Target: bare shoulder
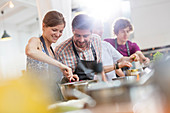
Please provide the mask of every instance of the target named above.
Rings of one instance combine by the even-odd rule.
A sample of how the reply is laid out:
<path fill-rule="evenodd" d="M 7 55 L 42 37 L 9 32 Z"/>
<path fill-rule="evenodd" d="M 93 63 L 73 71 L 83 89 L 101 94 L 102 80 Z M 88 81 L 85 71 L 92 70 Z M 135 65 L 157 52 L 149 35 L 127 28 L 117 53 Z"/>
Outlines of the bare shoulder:
<path fill-rule="evenodd" d="M 31 47 L 36 47 L 37 48 L 38 47 L 39 49 L 40 45 L 40 39 L 37 37 L 33 37 L 29 39 L 27 46 L 28 47 L 33 48 Z"/>
<path fill-rule="evenodd" d="M 40 42 L 40 39 L 37 37 L 33 37 L 29 39 L 29 42 Z"/>
<path fill-rule="evenodd" d="M 36 45 L 34 44 L 39 45 L 40 43 L 40 39 L 37 37 L 33 37 L 29 39 L 28 44 L 32 44 L 31 45 L 33 44 Z"/>

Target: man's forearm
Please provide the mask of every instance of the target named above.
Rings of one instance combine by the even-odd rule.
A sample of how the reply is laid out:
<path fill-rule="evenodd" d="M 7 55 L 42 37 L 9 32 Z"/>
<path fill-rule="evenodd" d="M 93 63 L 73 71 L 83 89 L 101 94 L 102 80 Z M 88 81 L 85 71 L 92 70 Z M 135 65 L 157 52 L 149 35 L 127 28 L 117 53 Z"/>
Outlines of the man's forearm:
<path fill-rule="evenodd" d="M 131 62 L 130 57 L 124 57 L 120 58 L 117 62 L 128 61 L 130 62 L 130 60 Z"/>
<path fill-rule="evenodd" d="M 141 51 L 136 51 L 136 53 L 139 57 L 140 59 L 143 58 L 141 59 L 145 58 L 145 57 Z"/>
<path fill-rule="evenodd" d="M 120 69 L 118 69 L 117 71 L 116 69 L 116 74 L 120 77 L 124 77 L 125 76 L 124 72 Z"/>
<path fill-rule="evenodd" d="M 104 66 L 104 72 L 107 73 L 112 71 L 115 70 L 115 65 L 110 65 L 108 66 Z"/>
<path fill-rule="evenodd" d="M 150 63 L 150 59 L 144 56 L 144 55 L 141 51 L 137 51 L 136 53 L 139 57 L 140 58 L 140 62 L 146 64 Z"/>
<path fill-rule="evenodd" d="M 106 76 L 104 70 L 100 73 L 102 74 L 102 79 L 103 81 L 107 81 Z"/>

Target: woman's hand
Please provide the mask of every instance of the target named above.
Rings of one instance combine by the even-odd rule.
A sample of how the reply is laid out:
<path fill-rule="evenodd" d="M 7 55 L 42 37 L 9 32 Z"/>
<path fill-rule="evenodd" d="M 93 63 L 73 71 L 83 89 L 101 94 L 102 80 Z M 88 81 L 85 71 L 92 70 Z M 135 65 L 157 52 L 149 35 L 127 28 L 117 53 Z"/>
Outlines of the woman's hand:
<path fill-rule="evenodd" d="M 62 65 L 62 68 L 60 68 L 64 75 L 65 76 L 68 78 L 71 78 L 69 77 L 73 76 L 72 69 L 65 65 Z"/>
<path fill-rule="evenodd" d="M 79 81 L 79 78 L 77 74 L 74 74 L 74 75 L 67 79 L 69 79 L 69 81 Z"/>
<path fill-rule="evenodd" d="M 75 74 L 73 76 L 72 69 L 65 65 L 62 65 L 61 68 L 60 68 L 64 75 L 65 76 L 70 80 L 68 81 L 79 81 L 79 77 Z"/>

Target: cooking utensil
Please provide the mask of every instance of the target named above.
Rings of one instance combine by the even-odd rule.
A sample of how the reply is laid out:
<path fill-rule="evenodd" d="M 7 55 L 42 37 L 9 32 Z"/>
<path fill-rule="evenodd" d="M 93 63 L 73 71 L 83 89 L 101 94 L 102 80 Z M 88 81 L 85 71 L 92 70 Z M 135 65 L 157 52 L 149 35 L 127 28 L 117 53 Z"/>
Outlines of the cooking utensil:
<path fill-rule="evenodd" d="M 76 89 L 84 93 L 86 93 L 88 85 L 91 83 L 97 82 L 97 80 L 85 80 L 81 81 L 75 82 L 60 84 L 61 91 L 64 99 L 65 100 L 78 99 L 74 94 L 73 89 Z"/>

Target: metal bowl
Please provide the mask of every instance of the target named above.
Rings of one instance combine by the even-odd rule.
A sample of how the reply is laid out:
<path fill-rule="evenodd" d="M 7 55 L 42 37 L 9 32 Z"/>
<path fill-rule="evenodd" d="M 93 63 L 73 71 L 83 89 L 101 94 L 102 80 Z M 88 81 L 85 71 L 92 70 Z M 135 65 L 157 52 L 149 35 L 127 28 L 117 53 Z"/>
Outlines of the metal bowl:
<path fill-rule="evenodd" d="M 127 76 L 123 77 L 120 77 L 111 79 L 114 81 L 114 80 L 118 80 L 122 83 L 136 83 L 134 82 L 138 81 L 139 78 L 136 76 Z"/>
<path fill-rule="evenodd" d="M 123 83 L 119 80 L 116 80 L 107 82 L 93 84 L 89 85 L 92 87 L 88 88 L 88 95 L 90 96 L 96 101 L 97 105 L 102 104 L 115 103 L 124 102 L 128 102 L 130 101 L 129 88 L 135 84 L 133 83 Z"/>
<path fill-rule="evenodd" d="M 60 87 L 64 100 L 78 99 L 76 95 L 75 97 L 73 90 L 74 91 L 73 89 L 76 89 L 84 93 L 88 92 L 87 91 L 88 86 L 90 83 L 94 83 L 98 81 L 96 80 L 85 80 L 81 81 L 68 83 L 60 84 Z"/>

